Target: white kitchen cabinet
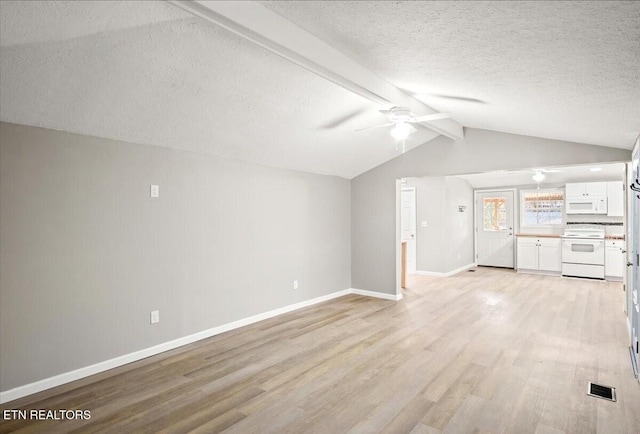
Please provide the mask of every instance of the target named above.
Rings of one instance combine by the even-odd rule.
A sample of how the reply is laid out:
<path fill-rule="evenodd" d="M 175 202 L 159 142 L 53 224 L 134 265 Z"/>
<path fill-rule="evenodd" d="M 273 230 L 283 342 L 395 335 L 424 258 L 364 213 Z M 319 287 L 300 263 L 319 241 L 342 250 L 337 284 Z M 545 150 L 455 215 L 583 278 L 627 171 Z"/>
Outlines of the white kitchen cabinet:
<path fill-rule="evenodd" d="M 561 272 L 561 238 L 532 237 L 519 236 L 517 240 L 517 271 Z"/>
<path fill-rule="evenodd" d="M 625 241 L 621 240 L 605 240 L 605 278 L 608 280 L 622 280 L 625 267 L 625 262 L 626 258 L 624 253 L 625 249 Z"/>
<path fill-rule="evenodd" d="M 624 214 L 624 194 L 623 185 L 622 181 L 613 181 L 607 183 L 607 216 L 615 216 L 622 217 Z"/>
<path fill-rule="evenodd" d="M 536 238 L 524 237 L 517 237 L 517 269 L 521 269 L 538 270 L 538 241 Z"/>
<path fill-rule="evenodd" d="M 560 239 L 542 239 L 538 246 L 539 253 L 538 258 L 540 270 L 560 272 L 562 264 L 561 261 L 561 243 Z"/>
<path fill-rule="evenodd" d="M 567 197 L 586 196 L 607 196 L 607 182 L 587 182 L 585 183 L 567 183 L 565 187 L 565 194 Z"/>

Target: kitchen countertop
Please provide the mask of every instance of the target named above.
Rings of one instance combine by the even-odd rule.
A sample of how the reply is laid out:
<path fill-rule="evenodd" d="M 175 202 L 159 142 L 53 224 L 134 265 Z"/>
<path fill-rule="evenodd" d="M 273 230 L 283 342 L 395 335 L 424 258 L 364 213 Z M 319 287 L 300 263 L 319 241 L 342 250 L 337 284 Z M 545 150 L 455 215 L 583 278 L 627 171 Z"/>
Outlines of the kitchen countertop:
<path fill-rule="evenodd" d="M 521 233 L 517 233 L 516 236 L 519 237 L 524 237 L 547 238 L 560 238 L 563 236 L 559 234 L 537 234 Z M 625 236 L 623 235 L 605 235 L 605 239 L 614 240 L 625 240 Z"/>

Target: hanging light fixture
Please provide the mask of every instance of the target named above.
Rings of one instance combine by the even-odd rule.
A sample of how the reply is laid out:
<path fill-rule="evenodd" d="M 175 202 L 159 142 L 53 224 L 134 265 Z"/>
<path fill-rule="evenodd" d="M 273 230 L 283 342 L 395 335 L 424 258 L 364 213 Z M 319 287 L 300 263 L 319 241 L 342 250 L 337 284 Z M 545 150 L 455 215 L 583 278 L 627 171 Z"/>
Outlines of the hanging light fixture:
<path fill-rule="evenodd" d="M 535 174 L 532 177 L 532 179 L 538 183 L 542 182 L 545 178 L 546 176 L 539 170 L 537 170 Z"/>
<path fill-rule="evenodd" d="M 397 141 L 404 140 L 411 134 L 412 130 L 411 126 L 405 122 L 396 122 L 394 127 L 391 131 L 392 138 L 393 136 Z"/>
<path fill-rule="evenodd" d="M 405 151 L 405 140 L 411 133 L 415 131 L 413 127 L 406 122 L 402 121 L 397 121 L 394 127 L 390 132 L 392 136 L 396 141 L 396 150 L 400 150 L 399 147 L 400 141 L 402 145 L 401 150 L 403 154 Z"/>

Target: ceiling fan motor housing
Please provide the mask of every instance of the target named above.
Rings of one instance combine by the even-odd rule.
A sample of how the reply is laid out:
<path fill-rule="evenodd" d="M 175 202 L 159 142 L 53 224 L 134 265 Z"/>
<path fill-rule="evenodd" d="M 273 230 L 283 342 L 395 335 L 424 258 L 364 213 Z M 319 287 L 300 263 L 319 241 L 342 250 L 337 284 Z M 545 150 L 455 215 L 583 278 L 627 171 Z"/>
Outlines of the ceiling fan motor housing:
<path fill-rule="evenodd" d="M 395 122 L 398 121 L 405 121 L 403 122 L 409 121 L 412 117 L 412 115 L 409 109 L 404 107 L 395 107 L 390 110 L 391 112 L 391 117 L 390 115 L 391 120 Z"/>

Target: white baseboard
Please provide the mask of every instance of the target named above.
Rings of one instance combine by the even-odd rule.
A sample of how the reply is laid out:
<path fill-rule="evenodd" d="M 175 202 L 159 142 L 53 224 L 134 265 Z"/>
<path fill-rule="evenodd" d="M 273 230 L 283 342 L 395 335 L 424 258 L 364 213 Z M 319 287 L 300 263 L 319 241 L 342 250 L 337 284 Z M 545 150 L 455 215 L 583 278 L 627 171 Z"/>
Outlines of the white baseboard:
<path fill-rule="evenodd" d="M 297 303 L 249 317 L 209 329 L 141 350 L 61 374 L 35 382 L 14 388 L 0 393 L 0 404 L 15 400 L 33 394 L 96 374 L 170 350 L 210 337 L 286 313 L 336 298 L 351 294 L 355 294 L 393 300 L 400 300 L 403 296 L 350 288 Z"/>
<path fill-rule="evenodd" d="M 354 294 L 390 300 L 397 301 L 403 298 L 402 294 L 390 294 L 377 292 L 366 290 L 351 288 L 350 291 L 353 295 Z"/>
<path fill-rule="evenodd" d="M 428 276 L 445 277 L 449 277 L 461 272 L 465 271 L 476 266 L 478 264 L 473 263 L 458 268 L 454 270 L 444 273 L 445 272 L 432 272 L 428 271 L 416 270 L 415 274 Z"/>
<path fill-rule="evenodd" d="M 435 272 L 419 270 L 416 270 L 414 274 L 426 276 L 443 277 L 447 277 L 447 273 L 439 272 Z"/>

